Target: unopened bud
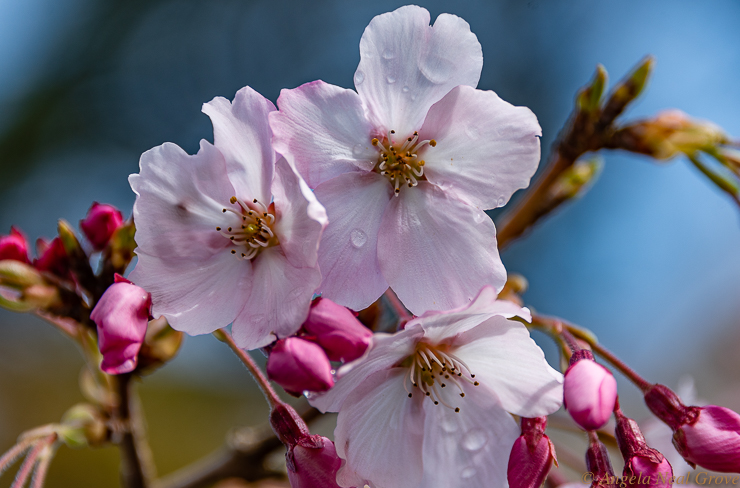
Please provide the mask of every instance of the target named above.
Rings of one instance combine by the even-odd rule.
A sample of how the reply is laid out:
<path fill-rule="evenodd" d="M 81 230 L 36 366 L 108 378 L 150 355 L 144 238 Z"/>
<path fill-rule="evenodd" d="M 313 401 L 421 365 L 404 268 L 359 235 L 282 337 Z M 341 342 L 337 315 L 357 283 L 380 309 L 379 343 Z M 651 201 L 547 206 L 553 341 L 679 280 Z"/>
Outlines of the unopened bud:
<path fill-rule="evenodd" d="M 645 439 L 637 423 L 633 420 L 626 417 L 617 409 L 615 413 L 617 418 L 615 433 L 617 442 L 625 462 L 623 474 L 623 478 L 627 483 L 629 488 L 639 488 L 645 484 L 658 488 L 667 488 L 672 486 L 673 471 L 669 462 L 660 452 L 647 446 Z M 639 480 L 634 483 L 629 480 Z M 650 480 L 646 484 L 643 480 Z"/>
<path fill-rule="evenodd" d="M 35 308 L 45 309 L 61 303 L 58 288 L 54 286 L 40 284 L 30 286 L 24 289 L 21 295 L 21 300 L 22 300 Z"/>
<path fill-rule="evenodd" d="M 617 386 L 615 378 L 607 369 L 595 362 L 590 351 L 582 350 L 576 352 L 571 359 L 569 367 L 564 376 L 564 405 L 576 423 L 586 430 L 595 430 L 605 425 L 609 419 L 615 406 L 617 395 Z"/>
<path fill-rule="evenodd" d="M 593 81 L 587 86 L 580 91 L 577 97 L 577 101 L 578 107 L 581 111 L 589 113 L 596 113 L 599 109 L 601 104 L 601 100 L 607 83 L 608 77 L 607 73 L 603 65 L 599 64 L 597 66 Z"/>
<path fill-rule="evenodd" d="M 128 282 L 117 282 L 110 286 L 101 297 L 90 316 L 97 325 L 98 335 L 98 345 L 103 358 L 100 369 L 109 374 L 121 374 L 133 371 L 137 365 L 138 354 L 145 337 L 151 306 L 151 295 L 141 288 Z"/>
<path fill-rule="evenodd" d="M 336 479 L 337 473 L 342 464 L 342 460 L 338 456 L 333 442 L 325 437 L 313 436 L 319 440 L 313 440 L 312 444 L 319 444 L 319 447 L 310 446 L 304 447 L 300 442 L 291 450 L 286 453 L 286 462 L 289 481 L 292 488 L 339 488 Z"/>
<path fill-rule="evenodd" d="M 89 404 L 82 403 L 76 405 L 67 411 L 62 418 L 62 422 L 57 430 L 63 442 L 69 446 L 74 448 L 100 445 L 107 440 L 108 432 L 105 419 L 99 409 Z"/>
<path fill-rule="evenodd" d="M 508 481 L 510 488 L 538 488 L 542 485 L 552 466 L 553 462 L 557 464 L 554 446 L 548 436 L 544 434 L 547 421 L 547 417 L 533 418 L 522 418 L 521 422 L 522 434 L 515 442 L 509 458 L 507 473 Z"/>
<path fill-rule="evenodd" d="M 165 317 L 160 317 L 149 322 L 146 332 L 145 339 L 139 354 L 139 367 L 148 371 L 152 369 L 160 366 L 172 359 L 178 352 L 184 336 L 183 332 L 174 330 L 168 323 Z"/>
<path fill-rule="evenodd" d="M 592 482 L 591 487 L 616 488 L 616 480 L 606 447 L 598 440 L 598 436 L 593 432 L 589 432 L 589 446 L 586 453 L 586 463 L 588 472 L 592 475 Z"/>
<path fill-rule="evenodd" d="M 106 247 L 117 229 L 123 224 L 123 217 L 120 211 L 116 208 L 110 205 L 94 202 L 89 210 L 85 219 L 80 221 L 80 227 L 87 238 L 96 250 L 101 250 Z"/>
<path fill-rule="evenodd" d="M 624 111 L 626 107 L 640 95 L 646 86 L 655 63 L 653 56 L 647 56 L 636 66 L 634 70 L 618 83 L 614 88 L 605 104 L 602 114 L 602 121 L 606 123 L 611 123 Z"/>
<path fill-rule="evenodd" d="M 50 242 L 40 239 L 37 240 L 37 247 L 38 257 L 34 262 L 34 267 L 40 271 L 49 272 L 61 277 L 67 277 L 69 274 L 69 258 L 65 249 L 64 245 L 58 236 Z"/>
<path fill-rule="evenodd" d="M 27 287 L 44 283 L 44 279 L 36 269 L 29 265 L 20 261 L 7 259 L 0 261 L 0 284 L 6 286 L 21 290 Z"/>
<path fill-rule="evenodd" d="M 24 234 L 14 227 L 11 227 L 10 235 L 4 236 L 0 236 L 0 261 L 5 260 L 16 260 L 27 264 L 30 263 L 28 255 L 28 244 Z"/>
<path fill-rule="evenodd" d="M 299 396 L 304 391 L 322 392 L 330 389 L 334 384 L 331 365 L 327 356 L 319 345 L 297 337 L 290 337 L 277 341 L 270 351 L 266 366 L 268 377 L 283 387 L 288 392 Z"/>
<path fill-rule="evenodd" d="M 346 308 L 324 298 L 317 298 L 312 304 L 307 318 L 303 325 L 303 329 L 307 334 L 306 338 L 316 342 L 323 349 L 330 360 L 335 361 L 351 361 L 362 356 L 369 346 L 373 336 L 372 332 L 368 329 Z"/>
<path fill-rule="evenodd" d="M 562 173 L 554 183 L 550 189 L 550 195 L 553 200 L 568 200 L 581 195 L 596 179 L 602 166 L 602 162 L 596 158 L 585 160 L 579 160 Z"/>

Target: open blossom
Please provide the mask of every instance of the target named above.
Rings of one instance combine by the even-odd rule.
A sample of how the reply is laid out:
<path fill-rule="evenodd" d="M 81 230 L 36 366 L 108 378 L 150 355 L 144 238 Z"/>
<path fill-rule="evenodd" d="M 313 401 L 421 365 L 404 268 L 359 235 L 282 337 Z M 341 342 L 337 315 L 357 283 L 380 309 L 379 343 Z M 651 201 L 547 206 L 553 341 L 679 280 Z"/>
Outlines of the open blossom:
<path fill-rule="evenodd" d="M 232 323 L 233 336 L 239 346 L 251 349 L 264 346 L 296 331 L 307 316 L 313 292 L 321 281 L 316 259 L 318 244 L 326 219 L 326 213 L 304 182 L 283 159 L 276 160 L 266 115 L 275 110 L 272 103 L 247 86 L 238 92 L 233 102 L 219 97 L 204 105 L 203 110 L 212 120 L 214 127 L 214 145 L 202 140 L 199 152 L 191 157 L 175 144 L 165 144 L 143 153 L 139 173 L 129 178 L 137 197 L 134 207 L 138 263 L 130 277 L 152 294 L 154 316 L 164 315 L 173 328 L 192 334 L 208 333 Z"/>
<path fill-rule="evenodd" d="M 354 78 L 357 92 L 316 81 L 291 90 L 283 90 L 278 100 L 279 111 L 270 115 L 276 147 L 300 172 L 327 210 L 329 221 L 318 256 L 323 278 L 320 290 L 325 297 L 357 311 L 368 306 L 390 286 L 413 314 L 459 307 L 469 302 L 485 284 L 501 290 L 507 275 L 498 255 L 494 225 L 484 210 L 503 206 L 516 190 L 526 187 L 538 164 L 540 127 L 530 109 L 510 105 L 494 93 L 475 89 L 482 69 L 482 48 L 464 20 L 449 14 L 440 15 L 431 27 L 429 13 L 421 7 L 407 6 L 374 18 L 366 29 L 360 43 L 361 60 Z"/>
<path fill-rule="evenodd" d="M 409 322 L 404 330 L 393 334 L 376 334 L 370 351 L 366 356 L 341 368 L 335 385 L 329 392 L 311 397 L 311 403 L 323 411 L 339 411 L 335 436 L 336 451 L 345 462 L 337 477 L 340 486 L 349 487 L 368 485 L 385 488 L 446 488 L 457 486 L 507 487 L 507 459 L 520 430 L 510 413 L 528 417 L 549 415 L 559 408 L 562 398 L 562 376 L 548 365 L 541 350 L 531 339 L 524 324 L 506 319 L 516 316 L 529 320 L 529 311 L 507 301 L 497 301 L 495 290 L 486 286 L 469 306 L 447 312 L 431 312 Z"/>

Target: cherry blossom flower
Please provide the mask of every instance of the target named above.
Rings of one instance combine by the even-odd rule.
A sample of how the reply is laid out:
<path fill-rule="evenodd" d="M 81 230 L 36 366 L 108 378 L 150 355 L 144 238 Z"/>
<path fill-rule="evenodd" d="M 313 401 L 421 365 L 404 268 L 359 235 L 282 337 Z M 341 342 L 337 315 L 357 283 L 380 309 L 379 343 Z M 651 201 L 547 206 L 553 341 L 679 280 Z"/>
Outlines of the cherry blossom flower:
<path fill-rule="evenodd" d="M 340 368 L 335 386 L 325 394 L 311 395 L 310 402 L 322 411 L 339 412 L 335 436 L 337 454 L 346 461 L 338 475 L 338 484 L 344 487 L 368 485 L 389 488 L 507 487 L 507 459 L 520 430 L 510 413 L 532 418 L 551 414 L 560 407 L 562 399 L 562 376 L 547 364 L 542 351 L 531 339 L 524 324 L 506 319 L 517 316 L 529 321 L 529 311 L 507 301 L 497 300 L 494 288 L 485 287 L 470 305 L 450 312 L 431 312 L 409 322 L 404 330 L 393 334 L 376 334 L 367 356 Z"/>
<path fill-rule="evenodd" d="M 138 262 L 130 278 L 152 294 L 154 316 L 164 315 L 173 328 L 192 334 L 209 333 L 232 322 L 233 337 L 239 346 L 250 349 L 261 347 L 295 332 L 306 318 L 313 293 L 320 281 L 317 259 L 318 242 L 326 220 L 325 212 L 304 182 L 282 158 L 277 161 L 266 116 L 275 109 L 272 103 L 247 86 L 238 92 L 233 102 L 219 97 L 204 105 L 203 110 L 212 120 L 214 127 L 214 145 L 202 140 L 199 152 L 192 157 L 170 142 L 142 154 L 139 172 L 128 179 L 137 197 L 134 207 Z"/>
<path fill-rule="evenodd" d="M 276 149 L 299 171 L 325 207 L 330 221 L 318 254 L 323 277 L 321 295 L 355 310 L 364 309 L 390 286 L 416 316 L 428 310 L 446 310 L 467 304 L 485 284 L 501 290 L 507 276 L 498 254 L 493 223 L 483 210 L 503 206 L 516 190 L 526 187 L 538 164 L 540 126 L 530 109 L 510 105 L 491 91 L 476 90 L 482 67 L 481 46 L 465 21 L 451 14 L 441 14 L 431 27 L 428 10 L 413 5 L 373 18 L 360 40 L 361 59 L 354 77 L 357 92 L 317 81 L 281 93 L 277 103 L 280 111 L 270 114 Z"/>

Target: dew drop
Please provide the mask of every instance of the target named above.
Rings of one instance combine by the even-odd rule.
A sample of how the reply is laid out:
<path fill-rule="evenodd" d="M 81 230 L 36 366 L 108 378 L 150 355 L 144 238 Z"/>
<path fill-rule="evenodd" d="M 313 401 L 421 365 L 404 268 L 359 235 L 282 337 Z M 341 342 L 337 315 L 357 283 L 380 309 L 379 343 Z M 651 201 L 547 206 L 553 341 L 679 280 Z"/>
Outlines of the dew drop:
<path fill-rule="evenodd" d="M 466 129 L 466 134 L 467 134 L 469 138 L 474 140 L 479 138 L 480 134 L 479 130 L 477 127 L 473 126 L 468 126 Z"/>
<path fill-rule="evenodd" d="M 461 477 L 464 479 L 468 479 L 473 477 L 476 473 L 476 469 L 474 467 L 470 466 L 465 468 L 464 468 L 461 473 Z"/>
<path fill-rule="evenodd" d="M 386 78 L 387 83 L 389 84 L 393 84 L 397 81 L 395 77 L 391 75 L 388 75 Z"/>
<path fill-rule="evenodd" d="M 463 449 L 473 452 L 477 451 L 483 448 L 486 444 L 488 440 L 486 435 L 483 431 L 473 429 L 467 432 L 463 437 L 461 442 Z"/>
<path fill-rule="evenodd" d="M 382 57 L 387 60 L 389 60 L 395 58 L 395 53 L 390 49 L 385 49 L 382 54 Z"/>
<path fill-rule="evenodd" d="M 409 86 L 405 85 L 406 86 L 403 86 L 402 90 L 404 93 L 408 93 L 410 89 Z"/>
<path fill-rule="evenodd" d="M 355 86 L 362 84 L 365 78 L 365 76 L 363 72 L 359 70 L 355 72 L 354 79 Z"/>
<path fill-rule="evenodd" d="M 442 430 L 448 433 L 453 433 L 457 431 L 458 425 L 454 418 L 446 418 L 441 422 L 441 426 Z"/>
<path fill-rule="evenodd" d="M 505 205 L 506 201 L 507 200 L 503 197 L 500 197 L 497 201 L 497 207 L 501 207 Z"/>
<path fill-rule="evenodd" d="M 252 324 L 259 325 L 264 325 L 265 319 L 266 321 L 266 316 L 263 314 L 254 314 L 249 319 Z"/>
<path fill-rule="evenodd" d="M 368 149 L 366 145 L 359 143 L 355 145 L 354 145 L 352 149 L 352 152 L 355 157 L 360 157 L 364 155 L 366 150 Z"/>
<path fill-rule="evenodd" d="M 353 229 L 350 234 L 350 239 L 351 243 L 355 248 L 360 249 L 366 244 L 367 240 L 367 236 L 365 232 L 359 229 Z"/>

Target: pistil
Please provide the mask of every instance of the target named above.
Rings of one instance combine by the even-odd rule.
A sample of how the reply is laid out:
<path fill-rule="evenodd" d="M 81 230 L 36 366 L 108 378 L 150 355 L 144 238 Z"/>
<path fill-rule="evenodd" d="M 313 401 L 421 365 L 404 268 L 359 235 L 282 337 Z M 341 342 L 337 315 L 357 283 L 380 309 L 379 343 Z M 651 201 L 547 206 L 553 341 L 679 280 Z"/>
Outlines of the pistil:
<path fill-rule="evenodd" d="M 231 212 L 241 219 L 237 224 L 224 228 L 219 226 L 215 229 L 223 236 L 229 239 L 235 247 L 229 251 L 240 260 L 250 260 L 254 258 L 264 249 L 280 244 L 271 227 L 275 221 L 275 216 L 264 204 L 255 199 L 250 202 L 245 202 L 232 195 L 230 201 L 231 205 L 238 204 L 237 209 L 231 208 L 223 208 L 222 213 Z"/>
<path fill-rule="evenodd" d="M 392 137 L 395 133 L 394 129 L 390 130 L 384 142 L 375 137 L 370 142 L 380 151 L 378 162 L 374 170 L 389 179 L 393 185 L 395 195 L 399 196 L 401 186 L 405 184 L 409 187 L 418 186 L 418 181 L 426 179 L 424 175 L 425 160 L 420 159 L 419 151 L 427 145 L 435 147 L 437 142 L 433 139 L 429 140 L 419 140 L 418 132 L 414 132 L 413 136 L 409 137 L 399 145 L 394 143 Z"/>

